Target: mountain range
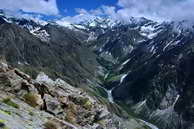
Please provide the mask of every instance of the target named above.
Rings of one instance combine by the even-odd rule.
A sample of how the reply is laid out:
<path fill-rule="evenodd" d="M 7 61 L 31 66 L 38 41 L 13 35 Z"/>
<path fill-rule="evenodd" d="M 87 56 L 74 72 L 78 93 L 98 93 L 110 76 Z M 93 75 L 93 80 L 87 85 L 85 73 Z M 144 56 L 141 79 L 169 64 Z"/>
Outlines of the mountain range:
<path fill-rule="evenodd" d="M 34 85 L 33 90 L 38 90 L 46 106 L 48 99 L 54 99 L 60 96 L 60 88 L 56 88 L 52 89 L 52 86 L 59 84 L 52 80 L 62 79 L 64 87 L 71 85 L 73 94 L 77 90 L 82 90 L 96 101 L 108 108 L 107 112 L 113 115 L 98 120 L 94 119 L 90 126 L 86 126 L 90 120 L 85 122 L 79 122 L 78 118 L 70 123 L 78 127 L 75 128 L 108 129 L 118 128 L 121 129 L 145 129 L 149 128 L 170 129 L 190 129 L 194 128 L 194 101 L 193 88 L 194 72 L 192 67 L 194 62 L 194 26 L 188 25 L 187 21 L 175 22 L 160 22 L 154 21 L 144 18 L 137 18 L 133 17 L 126 23 L 108 18 L 96 17 L 77 23 L 71 23 L 62 20 L 53 22 L 32 20 L 7 16 L 1 12 L 0 19 L 0 55 L 9 67 L 4 70 L 0 78 L 0 88 L 6 89 L 4 76 L 12 83 L 16 75 L 19 76 L 17 70 L 24 74 L 25 73 L 31 76 L 32 82 L 30 81 L 28 85 Z M 11 83 L 11 90 L 6 91 L 2 90 L 2 92 L 10 93 L 22 100 L 21 94 L 16 87 L 20 84 Z M 49 94 L 41 89 L 36 86 L 36 81 L 38 83 L 45 84 L 48 89 L 57 94 Z M 60 114 L 55 114 L 55 112 L 46 110 L 44 105 L 43 110 L 50 115 L 54 115 L 57 119 L 64 120 Z M 72 99 L 70 95 L 70 99 L 76 106 L 80 104 L 75 102 L 82 100 Z M 13 68 L 18 69 L 13 73 L 5 74 Z M 90 109 L 94 112 L 100 108 L 98 107 Z M 64 88 L 61 94 L 68 94 Z M 112 126 L 107 121 L 112 120 Z M 22 129 L 26 126 L 20 127 L 16 129 Z M 120 123 L 116 128 L 116 122 Z M 32 125 L 34 129 L 39 127 Z M 0 104 L 0 114 L 2 109 Z M 87 119 L 83 117 L 82 120 Z"/>

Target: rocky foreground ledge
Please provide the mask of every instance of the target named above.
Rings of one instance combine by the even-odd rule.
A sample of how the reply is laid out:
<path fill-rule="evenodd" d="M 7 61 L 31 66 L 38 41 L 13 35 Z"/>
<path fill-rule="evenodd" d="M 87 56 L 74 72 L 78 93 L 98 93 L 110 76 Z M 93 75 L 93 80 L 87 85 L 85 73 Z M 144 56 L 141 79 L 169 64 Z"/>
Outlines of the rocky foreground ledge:
<path fill-rule="evenodd" d="M 95 98 L 90 96 L 85 92 L 81 89 L 75 88 L 68 84 L 64 81 L 60 79 L 54 81 L 47 76 L 43 72 L 39 74 L 36 80 L 34 80 L 29 76 L 18 69 L 14 68 L 10 68 L 5 62 L 0 62 L 0 128 L 7 129 L 140 129 L 148 129 L 144 122 L 139 121 L 141 120 L 131 118 L 129 119 L 123 119 L 109 112 L 106 106 L 97 101 Z"/>

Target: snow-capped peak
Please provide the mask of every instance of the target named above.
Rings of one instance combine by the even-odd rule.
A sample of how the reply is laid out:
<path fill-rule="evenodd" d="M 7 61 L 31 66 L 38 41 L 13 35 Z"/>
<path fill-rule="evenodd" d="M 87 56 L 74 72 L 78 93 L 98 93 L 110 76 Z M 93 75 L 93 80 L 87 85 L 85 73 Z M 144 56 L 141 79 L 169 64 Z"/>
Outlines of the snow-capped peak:
<path fill-rule="evenodd" d="M 61 20 L 59 20 L 55 22 L 57 23 L 57 24 L 62 26 L 65 27 L 72 29 L 73 27 L 72 23 L 71 23 L 67 21 Z"/>
<path fill-rule="evenodd" d="M 155 23 L 149 23 L 147 24 L 146 24 L 140 27 L 140 31 L 141 35 L 142 35 L 148 38 L 149 39 L 151 39 L 157 36 L 157 34 L 161 32 L 161 29 L 159 24 Z"/>
<path fill-rule="evenodd" d="M 93 17 L 83 18 L 82 19 L 75 22 L 69 21 L 66 19 L 57 20 L 56 23 L 59 25 L 66 27 L 70 29 L 76 29 L 74 28 L 80 29 L 84 29 L 84 30 L 88 28 L 92 28 L 99 27 L 103 29 L 110 28 L 114 27 L 115 26 L 121 22 L 114 20 L 110 18 L 99 17 L 95 16 L 97 17 L 91 16 Z"/>
<path fill-rule="evenodd" d="M 83 24 L 89 27 L 100 27 L 106 29 L 107 28 L 111 28 L 115 26 L 121 22 L 114 20 L 110 18 L 107 18 L 97 17 L 93 19 L 91 19 L 89 20 L 84 23 Z"/>
<path fill-rule="evenodd" d="M 173 31 L 176 32 L 180 33 L 184 32 L 185 35 L 187 31 L 188 32 L 194 32 L 194 25 L 193 27 L 194 24 L 188 21 L 182 21 L 178 22 L 172 22 L 171 24 L 173 27 Z"/>

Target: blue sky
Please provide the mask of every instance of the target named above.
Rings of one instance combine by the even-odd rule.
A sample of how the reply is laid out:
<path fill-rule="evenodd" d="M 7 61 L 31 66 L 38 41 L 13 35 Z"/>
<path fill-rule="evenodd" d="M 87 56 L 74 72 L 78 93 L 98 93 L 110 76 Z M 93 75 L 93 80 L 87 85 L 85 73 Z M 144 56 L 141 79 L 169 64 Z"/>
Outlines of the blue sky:
<path fill-rule="evenodd" d="M 60 12 L 62 14 L 66 16 L 72 16 L 76 14 L 75 9 L 76 8 L 82 8 L 88 10 L 96 9 L 97 8 L 103 5 L 115 6 L 117 2 L 117 0 L 57 0 L 57 5 Z"/>
<path fill-rule="evenodd" d="M 194 15 L 193 10 L 194 4 L 194 0 L 16 0 L 4 0 L 0 5 L 0 9 L 8 10 L 14 14 L 19 14 L 26 17 L 34 16 L 35 13 L 38 18 L 51 19 L 61 19 L 73 22 L 77 21 L 81 19 L 86 19 L 95 16 L 107 16 L 117 20 L 129 21 L 129 18 L 134 17 L 144 17 L 155 20 L 189 20 L 194 21 Z"/>

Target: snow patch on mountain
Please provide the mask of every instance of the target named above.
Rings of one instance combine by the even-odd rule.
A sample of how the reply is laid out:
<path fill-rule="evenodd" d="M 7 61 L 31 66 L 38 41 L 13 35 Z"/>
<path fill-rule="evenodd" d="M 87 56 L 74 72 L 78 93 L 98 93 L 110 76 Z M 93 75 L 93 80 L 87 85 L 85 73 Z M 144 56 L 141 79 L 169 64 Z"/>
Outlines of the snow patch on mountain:
<path fill-rule="evenodd" d="M 36 28 L 30 30 L 30 34 L 31 33 L 37 37 L 38 38 L 45 42 L 48 42 L 50 40 L 50 36 L 46 30 L 42 30 L 40 27 L 36 27 Z"/>
<path fill-rule="evenodd" d="M 156 37 L 159 32 L 156 27 L 155 25 L 151 24 L 149 25 L 147 25 L 141 26 L 140 34 L 148 38 L 148 39 L 152 39 L 152 38 Z"/>
<path fill-rule="evenodd" d="M 121 77 L 120 81 L 120 85 L 122 83 L 127 76 L 129 74 L 125 74 Z"/>
<path fill-rule="evenodd" d="M 100 27 L 104 29 L 108 28 L 112 28 L 121 22 L 114 20 L 110 18 L 107 18 L 97 17 L 95 18 L 94 18 L 84 22 L 85 23 L 81 23 L 85 25 L 85 26 L 92 27 Z"/>
<path fill-rule="evenodd" d="M 152 124 L 147 122 L 140 119 L 138 119 L 152 129 L 159 129 L 159 128 Z"/>
<path fill-rule="evenodd" d="M 42 73 L 39 73 L 36 79 L 37 82 L 50 84 L 54 84 L 54 81 L 47 76 L 44 72 L 40 72 Z"/>
<path fill-rule="evenodd" d="M 122 64 L 123 66 L 127 64 L 131 59 L 132 58 L 128 59 L 124 62 Z"/>
<path fill-rule="evenodd" d="M 90 32 L 89 35 L 88 40 L 87 38 L 87 42 L 96 40 L 97 38 L 97 37 L 94 32 Z"/>
<path fill-rule="evenodd" d="M 114 103 L 114 100 L 112 94 L 113 89 L 109 90 L 107 90 L 108 98 L 108 99 L 110 103 Z"/>
<path fill-rule="evenodd" d="M 173 106 L 173 108 L 179 99 L 180 97 L 179 93 L 176 97 L 175 101 L 174 101 Z"/>
<path fill-rule="evenodd" d="M 70 29 L 73 29 L 74 28 L 72 24 L 71 23 L 66 21 L 61 21 L 60 20 L 56 21 L 57 24 L 61 26 L 66 27 Z"/>
<path fill-rule="evenodd" d="M 174 32 L 185 35 L 189 34 L 190 32 L 194 32 L 194 24 L 188 21 L 182 20 L 184 21 L 176 22 L 178 21 L 174 22 L 171 22 L 171 25 L 174 27 L 172 28 Z"/>
<path fill-rule="evenodd" d="M 77 24 L 73 25 L 75 28 L 83 30 L 86 30 L 87 28 L 81 25 L 75 25 Z"/>

